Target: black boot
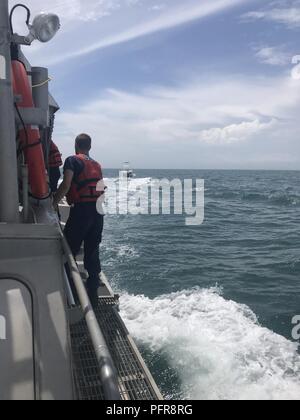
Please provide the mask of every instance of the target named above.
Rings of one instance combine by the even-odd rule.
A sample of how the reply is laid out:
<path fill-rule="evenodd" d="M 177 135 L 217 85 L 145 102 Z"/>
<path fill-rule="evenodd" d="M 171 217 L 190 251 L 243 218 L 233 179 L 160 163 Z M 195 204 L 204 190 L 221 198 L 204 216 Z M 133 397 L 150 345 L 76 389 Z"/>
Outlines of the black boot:
<path fill-rule="evenodd" d="M 95 303 L 97 303 L 99 294 L 98 295 L 98 290 L 100 286 L 100 279 L 99 275 L 95 275 L 91 276 L 91 274 L 87 280 L 86 285 L 86 286 L 88 294 L 89 297 L 91 302 L 94 306 Z"/>

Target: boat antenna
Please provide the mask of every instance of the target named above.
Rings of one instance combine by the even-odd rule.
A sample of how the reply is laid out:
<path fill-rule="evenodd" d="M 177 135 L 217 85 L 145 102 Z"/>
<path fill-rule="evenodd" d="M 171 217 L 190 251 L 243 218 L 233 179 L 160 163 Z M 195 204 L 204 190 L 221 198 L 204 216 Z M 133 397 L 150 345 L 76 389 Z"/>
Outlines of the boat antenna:
<path fill-rule="evenodd" d="M 18 4 L 16 4 L 12 9 L 10 13 L 9 21 L 10 25 L 11 34 L 15 33 L 14 32 L 13 27 L 13 15 L 15 10 L 20 7 L 24 8 L 27 12 L 27 14 L 26 25 L 28 26 L 30 22 L 31 13 L 29 8 L 25 5 L 20 3 Z"/>

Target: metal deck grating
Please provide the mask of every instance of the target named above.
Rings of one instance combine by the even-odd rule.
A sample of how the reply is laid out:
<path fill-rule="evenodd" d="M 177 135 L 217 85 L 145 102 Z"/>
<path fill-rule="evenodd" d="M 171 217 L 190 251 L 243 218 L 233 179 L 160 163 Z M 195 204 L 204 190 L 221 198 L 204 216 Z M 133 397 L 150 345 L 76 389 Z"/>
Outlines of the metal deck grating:
<path fill-rule="evenodd" d="M 78 400 L 103 400 L 104 396 L 99 376 L 97 365 L 97 361 L 93 347 L 90 339 L 85 320 L 84 320 L 71 327 L 71 335 L 73 355 L 74 373 L 75 386 Z"/>
<path fill-rule="evenodd" d="M 153 387 L 145 369 L 134 348 L 125 326 L 119 315 L 117 308 L 118 300 L 113 297 L 99 299 L 98 305 L 94 308 L 96 316 L 105 339 L 112 356 L 118 375 L 120 393 L 123 400 L 157 400 L 159 397 Z M 78 400 L 99 400 L 103 399 L 103 391 L 99 379 L 97 367 L 97 361 L 84 319 L 71 327 L 71 333 L 74 361 L 75 381 Z"/>

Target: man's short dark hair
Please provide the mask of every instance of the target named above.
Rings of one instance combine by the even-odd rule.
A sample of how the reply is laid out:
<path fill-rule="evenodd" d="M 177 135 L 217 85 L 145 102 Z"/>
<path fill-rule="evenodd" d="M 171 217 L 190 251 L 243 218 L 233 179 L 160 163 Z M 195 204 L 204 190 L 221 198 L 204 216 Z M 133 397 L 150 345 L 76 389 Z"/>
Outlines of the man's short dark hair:
<path fill-rule="evenodd" d="M 80 150 L 86 151 L 90 151 L 91 150 L 91 146 L 92 140 L 90 136 L 86 134 L 81 134 L 79 135 L 78 135 L 75 141 L 76 145 L 76 147 Z"/>

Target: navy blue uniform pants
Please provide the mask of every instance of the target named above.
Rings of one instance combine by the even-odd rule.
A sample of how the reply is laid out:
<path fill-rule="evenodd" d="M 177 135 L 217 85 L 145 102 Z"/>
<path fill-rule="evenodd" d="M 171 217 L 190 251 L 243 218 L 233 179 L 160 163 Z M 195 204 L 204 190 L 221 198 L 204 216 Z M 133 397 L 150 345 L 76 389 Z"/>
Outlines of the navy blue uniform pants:
<path fill-rule="evenodd" d="M 75 259 L 79 252 L 83 243 L 84 245 L 84 266 L 88 273 L 89 277 L 87 284 L 88 289 L 96 289 L 99 285 L 99 274 L 101 273 L 100 252 L 100 244 L 102 240 L 102 236 L 104 223 L 104 217 L 97 212 L 96 203 L 80 203 L 71 208 L 69 218 L 66 224 L 64 233 L 69 245 Z"/>
<path fill-rule="evenodd" d="M 49 168 L 49 179 L 51 191 L 53 193 L 57 192 L 58 187 L 58 183 L 61 177 L 61 175 L 60 168 L 58 167 L 54 168 Z"/>

